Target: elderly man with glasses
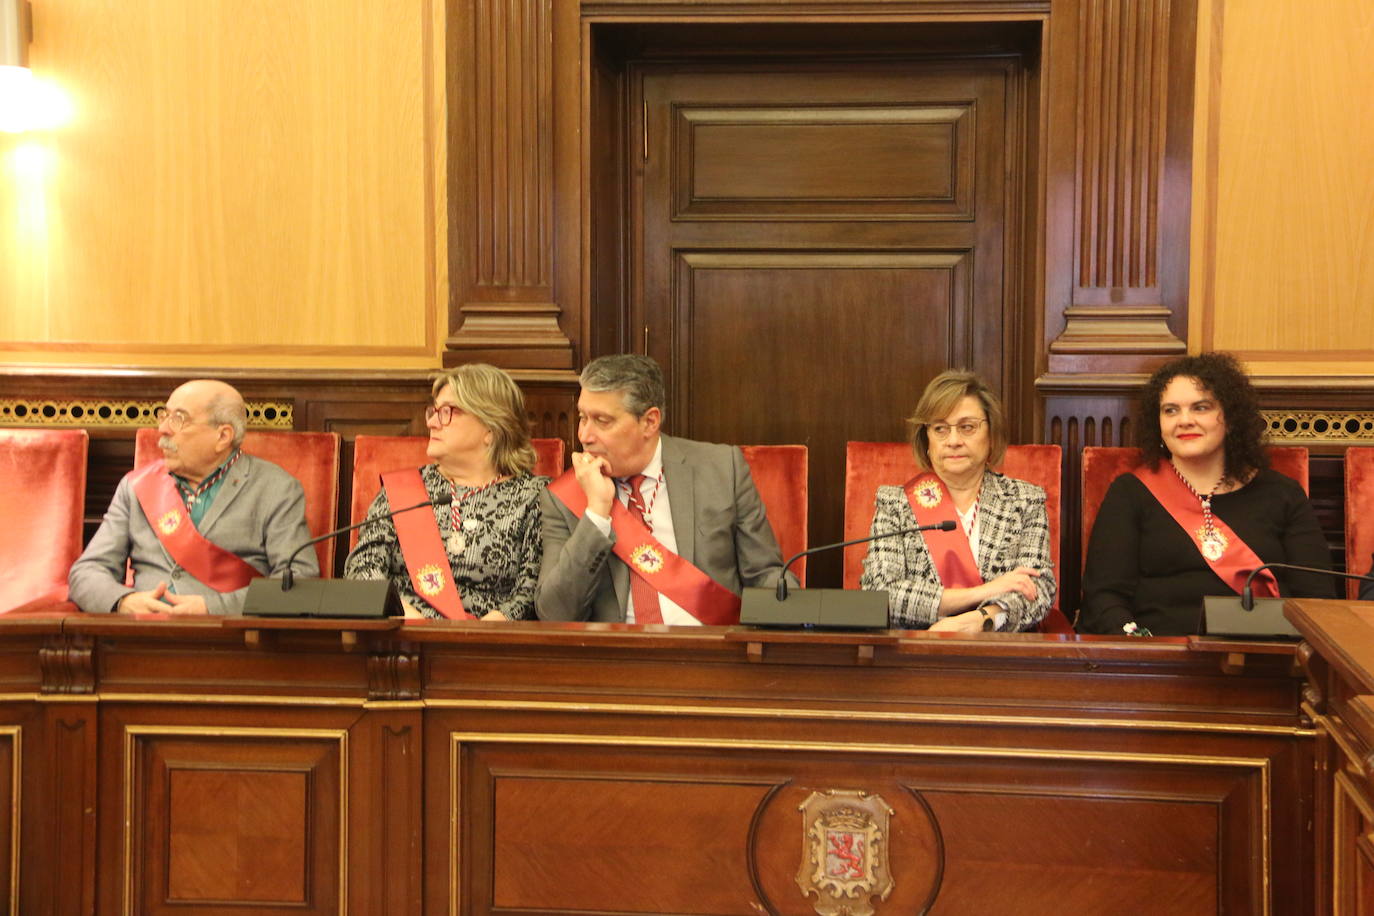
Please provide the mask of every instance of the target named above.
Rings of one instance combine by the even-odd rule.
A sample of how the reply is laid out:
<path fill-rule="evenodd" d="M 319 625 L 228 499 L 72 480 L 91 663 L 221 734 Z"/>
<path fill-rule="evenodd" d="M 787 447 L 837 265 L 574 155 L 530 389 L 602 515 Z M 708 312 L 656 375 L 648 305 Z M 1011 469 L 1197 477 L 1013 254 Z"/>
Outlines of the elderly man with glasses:
<path fill-rule="evenodd" d="M 156 413 L 163 459 L 133 470 L 121 480 L 102 524 L 69 574 L 70 599 L 88 613 L 233 614 L 241 610 L 244 591 L 253 577 L 281 575 L 292 552 L 311 537 L 305 521 L 305 495 L 299 482 L 279 466 L 241 452 L 247 416 L 240 392 L 222 381 L 202 379 L 180 385 Z M 308 550 L 297 555 L 292 567 L 297 576 L 319 575 L 316 553 Z M 126 564 L 132 567 L 133 585 L 126 584 Z"/>

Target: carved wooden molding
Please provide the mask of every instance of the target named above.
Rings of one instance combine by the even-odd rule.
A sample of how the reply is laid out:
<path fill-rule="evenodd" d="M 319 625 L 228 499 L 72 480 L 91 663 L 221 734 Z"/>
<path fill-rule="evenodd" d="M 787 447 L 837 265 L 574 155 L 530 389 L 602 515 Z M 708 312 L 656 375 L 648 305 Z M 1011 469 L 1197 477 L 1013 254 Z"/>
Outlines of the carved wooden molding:
<path fill-rule="evenodd" d="M 95 680 L 93 642 L 89 637 L 68 635 L 61 635 L 48 640 L 39 650 L 39 660 L 42 677 L 41 692 L 45 694 L 90 694 L 94 692 Z"/>
<path fill-rule="evenodd" d="M 554 151 L 553 0 L 466 0 L 450 7 L 456 21 L 454 59 L 462 69 L 455 113 L 460 122 L 452 126 L 452 149 L 467 152 L 455 158 L 458 173 L 451 185 L 458 205 L 456 244 L 465 247 L 459 261 L 465 268 L 455 285 L 456 314 L 450 314 L 456 328 L 447 341 L 446 365 L 480 359 L 506 365 L 551 368 L 571 367 L 571 345 L 559 326 L 560 307 L 554 300 Z"/>
<path fill-rule="evenodd" d="M 1187 238 L 1172 238 L 1167 231 L 1188 209 L 1186 175 L 1169 171 L 1167 155 L 1180 108 L 1191 108 L 1191 91 L 1180 99 L 1170 98 L 1170 86 L 1185 85 L 1193 70 L 1191 61 L 1181 68 L 1176 59 L 1191 54 L 1191 47 L 1175 47 L 1174 15 L 1193 16 L 1192 1 L 1156 0 L 1122 3 L 1111 0 L 1082 0 L 1079 7 L 1072 281 L 1063 332 L 1050 344 L 1049 353 L 1068 355 L 1098 354 L 1165 355 L 1186 352 L 1186 343 L 1169 327 L 1184 327 L 1185 297 L 1175 297 L 1166 271 L 1187 265 Z M 1172 259 L 1165 246 L 1182 247 Z"/>
<path fill-rule="evenodd" d="M 419 700 L 420 696 L 420 657 L 416 652 L 398 649 L 389 652 L 369 654 L 367 662 L 368 678 L 368 700 L 377 701 Z"/>
<path fill-rule="evenodd" d="M 135 428 L 156 425 L 155 412 L 166 400 L 85 398 L 57 397 L 0 398 L 0 426 L 59 428 Z M 245 401 L 249 429 L 288 430 L 294 426 L 293 404 L 288 401 Z"/>

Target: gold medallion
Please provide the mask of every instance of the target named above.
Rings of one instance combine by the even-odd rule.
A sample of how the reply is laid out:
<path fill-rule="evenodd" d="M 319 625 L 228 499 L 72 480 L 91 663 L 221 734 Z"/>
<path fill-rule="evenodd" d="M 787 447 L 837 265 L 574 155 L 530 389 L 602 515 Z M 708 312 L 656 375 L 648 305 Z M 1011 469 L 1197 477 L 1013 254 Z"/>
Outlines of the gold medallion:
<path fill-rule="evenodd" d="M 1229 545 L 1226 536 L 1216 529 L 1199 528 L 1197 532 L 1200 549 L 1202 554 L 1208 561 L 1215 562 L 1221 558 Z"/>

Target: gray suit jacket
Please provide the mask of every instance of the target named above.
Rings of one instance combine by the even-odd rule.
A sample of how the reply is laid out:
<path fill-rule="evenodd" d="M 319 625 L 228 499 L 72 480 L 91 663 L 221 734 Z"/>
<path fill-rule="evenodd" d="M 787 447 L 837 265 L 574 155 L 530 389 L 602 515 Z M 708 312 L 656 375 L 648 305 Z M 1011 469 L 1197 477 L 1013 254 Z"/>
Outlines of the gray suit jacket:
<path fill-rule="evenodd" d="M 738 594 L 744 586 L 775 585 L 782 568 L 781 554 L 743 454 L 737 447 L 663 436 L 662 460 L 679 554 L 722 586 Z M 541 620 L 586 620 L 623 622 L 630 591 L 628 567 L 612 552 L 613 543 L 588 519 L 577 517 L 547 489 L 541 495 L 543 554 L 535 608 Z"/>
<path fill-rule="evenodd" d="M 102 524 L 69 573 L 70 599 L 87 612 L 111 612 L 122 597 L 133 591 L 147 591 L 165 580 L 176 594 L 204 596 L 211 614 L 232 614 L 241 610 L 245 588 L 229 593 L 217 592 L 177 565 L 163 547 L 141 507 L 126 475 L 120 482 Z M 279 575 L 285 569 L 287 555 L 312 537 L 305 522 L 303 489 L 296 479 L 273 463 L 244 454 L 234 463 L 197 530 L 218 546 L 233 553 L 265 575 Z M 296 576 L 318 576 L 317 554 L 308 548 L 292 563 Z M 132 588 L 124 584 L 126 559 L 132 562 L 135 580 Z"/>

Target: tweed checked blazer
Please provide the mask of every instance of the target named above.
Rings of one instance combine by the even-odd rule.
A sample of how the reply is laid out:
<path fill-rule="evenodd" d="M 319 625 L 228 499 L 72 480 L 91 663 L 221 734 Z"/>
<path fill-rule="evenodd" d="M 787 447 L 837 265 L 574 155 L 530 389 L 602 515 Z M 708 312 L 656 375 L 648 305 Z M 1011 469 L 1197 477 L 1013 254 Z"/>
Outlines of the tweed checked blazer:
<path fill-rule="evenodd" d="M 1007 610 L 1003 631 L 1031 629 L 1044 617 L 1055 598 L 1057 587 L 1050 556 L 1048 518 L 1045 506 L 1046 495 L 1042 487 L 986 470 L 978 501 L 979 547 L 976 563 L 986 582 L 1022 566 L 1040 571 L 1040 576 L 1035 580 L 1038 596 L 1033 602 L 1014 591 L 992 598 Z M 927 628 L 939 619 L 938 609 L 944 590 L 920 532 L 874 540 L 869 547 L 860 584 L 865 590 L 883 590 L 889 592 L 889 624 L 895 628 Z M 917 525 L 904 489 L 896 486 L 879 486 L 871 534 L 878 535 Z"/>
<path fill-rule="evenodd" d="M 170 557 L 147 519 L 127 476 L 120 481 L 104 520 L 69 574 L 70 599 L 88 613 L 111 612 L 122 597 L 133 591 L 147 591 L 163 580 L 178 594 L 204 596 L 210 614 L 235 614 L 241 610 L 246 588 L 223 594 L 194 578 Z M 303 486 L 278 465 L 243 453 L 229 470 L 197 530 L 210 542 L 236 555 L 263 574 L 273 576 L 282 574 L 289 554 L 312 537 L 305 519 Z M 316 576 L 319 572 L 316 551 L 307 548 L 298 555 L 291 566 L 297 576 Z M 131 561 L 135 578 L 133 588 L 124 585 L 125 561 Z"/>

